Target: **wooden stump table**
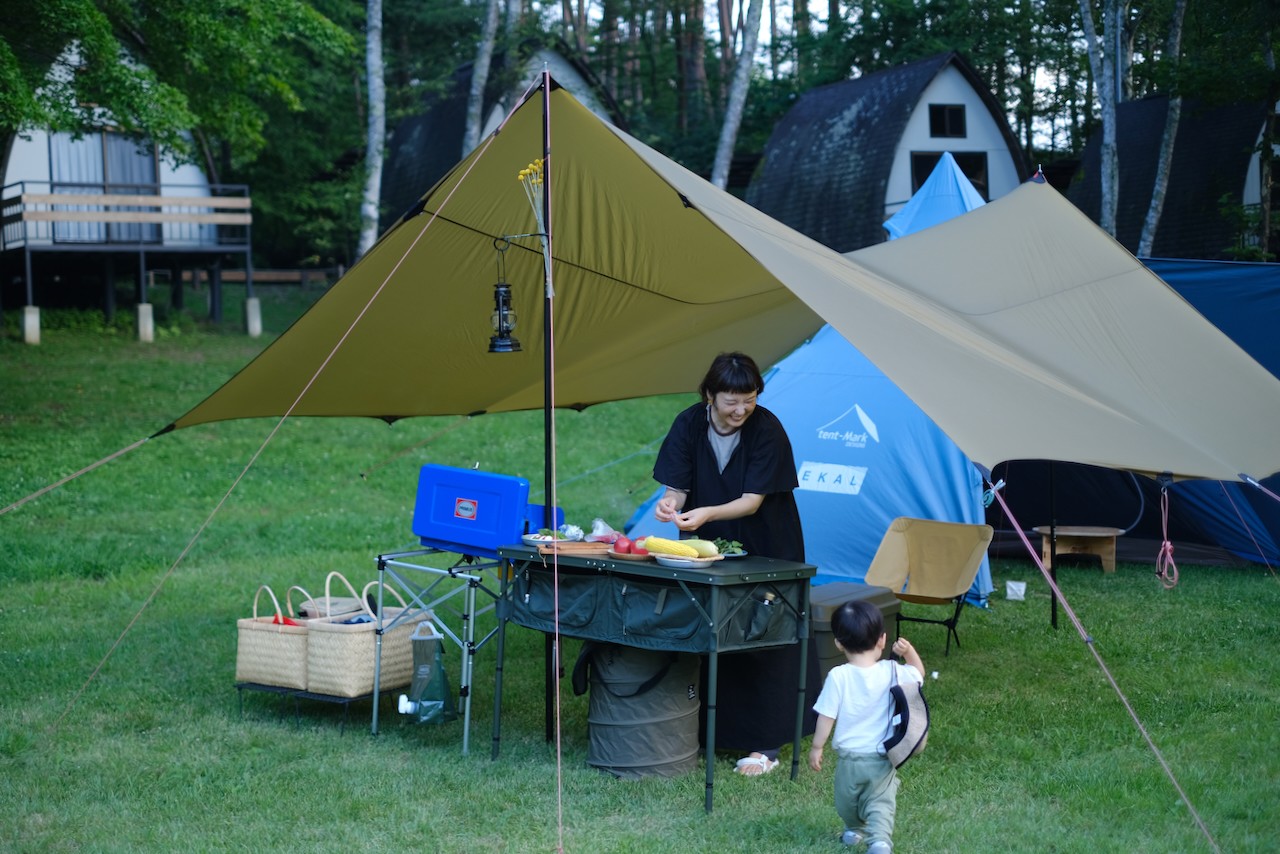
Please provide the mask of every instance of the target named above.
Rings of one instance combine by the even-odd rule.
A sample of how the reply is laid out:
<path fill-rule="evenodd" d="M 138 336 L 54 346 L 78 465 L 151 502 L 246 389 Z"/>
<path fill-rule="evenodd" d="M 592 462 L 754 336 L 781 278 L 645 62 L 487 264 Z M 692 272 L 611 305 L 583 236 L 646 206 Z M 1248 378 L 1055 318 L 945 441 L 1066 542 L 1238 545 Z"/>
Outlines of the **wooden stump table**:
<path fill-rule="evenodd" d="M 1115 573 L 1116 538 L 1124 533 L 1122 529 L 1111 527 L 1073 526 L 1059 526 L 1055 529 L 1045 526 L 1037 526 L 1032 530 L 1042 536 L 1042 557 L 1046 568 L 1051 568 L 1052 546 L 1051 535 L 1056 529 L 1057 547 L 1057 554 L 1090 554 L 1099 556 L 1104 572 Z"/>

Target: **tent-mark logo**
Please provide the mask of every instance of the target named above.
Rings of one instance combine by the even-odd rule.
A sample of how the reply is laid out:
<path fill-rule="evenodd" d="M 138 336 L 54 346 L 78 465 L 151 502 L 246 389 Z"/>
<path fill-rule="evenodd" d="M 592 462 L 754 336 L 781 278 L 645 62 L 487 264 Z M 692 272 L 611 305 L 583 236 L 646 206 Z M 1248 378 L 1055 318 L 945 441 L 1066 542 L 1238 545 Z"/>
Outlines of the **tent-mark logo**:
<path fill-rule="evenodd" d="M 865 448 L 869 438 L 878 444 L 880 440 L 877 425 L 861 407 L 856 403 L 832 421 L 817 428 L 817 438 L 821 441 L 833 441 L 852 448 Z M 861 430 L 854 430 L 842 427 L 840 423 L 851 412 L 856 414 Z"/>

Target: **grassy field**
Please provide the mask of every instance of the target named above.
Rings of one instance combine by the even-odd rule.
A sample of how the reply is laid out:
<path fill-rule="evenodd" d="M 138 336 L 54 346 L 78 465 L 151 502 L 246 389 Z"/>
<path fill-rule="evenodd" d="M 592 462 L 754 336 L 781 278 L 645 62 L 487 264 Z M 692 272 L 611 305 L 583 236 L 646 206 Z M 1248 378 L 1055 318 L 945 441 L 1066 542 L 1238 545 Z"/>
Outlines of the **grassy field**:
<path fill-rule="evenodd" d="M 562 685 L 560 751 L 543 741 L 542 636 L 517 627 L 508 632 L 501 757 L 490 761 L 493 647 L 477 654 L 471 754 L 461 755 L 461 724 L 412 725 L 384 699 L 379 736 L 369 735 L 370 704 L 353 705 L 345 728 L 339 706 L 291 703 L 233 689 L 237 618 L 248 614 L 257 585 L 320 587 L 331 569 L 360 580 L 375 577 L 374 556 L 408 546 L 417 469 L 427 461 L 523 475 L 542 491 L 540 412 L 464 419 L 301 419 L 285 424 L 246 472 L 275 423 L 259 420 L 200 426 L 162 436 L 0 516 L 0 849 L 10 851 L 252 851 L 599 852 L 829 852 L 841 850 L 831 796 L 831 769 L 747 780 L 730 773 L 733 756 L 720 759 L 714 813 L 704 815 L 702 772 L 671 780 L 617 781 L 586 766 L 586 702 Z M 1122 565 L 1114 576 L 1083 568 L 1062 570 L 1060 582 L 1120 689 L 1208 830 L 1203 832 L 1093 655 L 1065 619 L 1050 628 L 1048 588 L 1029 561 L 993 565 L 997 591 L 989 610 L 967 609 L 959 626 L 963 647 L 944 658 L 941 629 L 909 626 L 928 669 L 933 725 L 928 750 L 904 769 L 895 841 L 897 852 L 1260 852 L 1276 850 L 1279 787 L 1280 585 L 1270 568 L 1183 568 L 1178 587 L 1164 591 L 1148 566 Z M 156 432 L 205 397 L 260 350 L 265 342 L 186 328 L 146 346 L 106 332 L 48 330 L 38 348 L 0 339 L 0 510 Z M 655 445 L 684 397 L 623 402 L 559 414 L 558 491 L 571 521 L 587 525 L 598 515 L 619 528 L 648 491 Z M 1000 593 L 1007 578 L 1028 581 L 1027 601 L 1007 602 Z M 284 308 L 266 327 L 277 333 L 288 320 Z M 445 662 L 456 679 L 457 652 Z"/>

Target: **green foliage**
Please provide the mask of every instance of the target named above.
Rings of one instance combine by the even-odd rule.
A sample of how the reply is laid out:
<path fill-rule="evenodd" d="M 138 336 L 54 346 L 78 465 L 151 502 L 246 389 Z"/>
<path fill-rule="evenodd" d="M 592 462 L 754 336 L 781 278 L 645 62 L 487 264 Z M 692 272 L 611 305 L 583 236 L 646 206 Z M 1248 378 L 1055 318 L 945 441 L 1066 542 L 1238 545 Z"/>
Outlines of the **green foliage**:
<path fill-rule="evenodd" d="M 1207 2 L 1189 2 L 1186 14 L 1183 69 L 1178 78 L 1181 93 L 1200 98 L 1210 103 L 1265 102 L 1269 96 L 1274 103 L 1277 83 L 1280 77 L 1274 58 L 1280 46 L 1280 7 L 1269 0 L 1207 0 Z"/>
<path fill-rule="evenodd" d="M 173 1 L 145 3 L 51 0 L 39 3 L 19 3 L 0 18 L 0 77 L 8 84 L 0 89 L 0 129 L 7 134 L 35 126 L 76 132 L 109 123 L 128 135 L 150 139 L 177 159 L 195 159 L 200 153 L 187 135 L 194 131 L 206 147 L 226 144 L 236 157 L 251 159 L 264 144 L 265 105 L 278 100 L 295 108 L 301 107 L 284 71 L 289 47 L 317 57 L 350 48 L 350 38 L 302 0 L 224 0 L 209 5 Z M 206 162 L 216 181 L 217 164 Z"/>
<path fill-rule="evenodd" d="M 1274 253 L 1262 251 L 1259 240 L 1261 230 L 1261 218 L 1258 204 L 1246 206 L 1238 203 L 1238 197 L 1229 193 L 1219 198 L 1219 211 L 1224 221 L 1230 225 L 1236 237 L 1232 245 L 1223 248 L 1223 254 L 1232 260 L 1241 261 L 1269 262 L 1275 259 Z"/>
<path fill-rule="evenodd" d="M 484 6 L 453 0 L 443 2 L 421 3 L 410 0 L 393 0 L 384 3 L 384 58 L 386 67 L 388 127 L 394 127 L 397 121 L 421 108 L 423 97 L 447 91 L 457 67 L 471 61 L 480 32 Z"/>
<path fill-rule="evenodd" d="M 375 555 L 415 544 L 408 529 L 418 466 L 430 461 L 515 473 L 541 481 L 541 413 L 407 420 L 388 425 L 365 419 L 249 419 L 168 433 L 0 516 L 0 770 L 0 823 L 11 851 L 158 851 L 162 850 L 531 852 L 557 850 L 627 854 L 778 851 L 825 854 L 839 849 L 831 793 L 833 765 L 789 779 L 790 747 L 778 772 L 756 780 L 734 775 L 731 754 L 716 762 L 714 813 L 703 813 L 704 773 L 624 783 L 586 767 L 588 696 L 576 697 L 560 682 L 557 741 L 543 741 L 543 635 L 512 626 L 506 636 L 499 758 L 490 759 L 496 644 L 476 650 L 469 756 L 462 753 L 462 723 L 415 726 L 383 700 L 377 738 L 369 736 L 370 703 L 342 706 L 234 691 L 235 620 L 248 615 L 257 585 L 320 587 L 331 569 L 360 582 L 375 576 Z M 1115 574 L 1060 567 L 1057 580 L 1093 641 L 1086 645 L 1062 613 L 1051 629 L 1048 586 L 1029 562 L 1001 561 L 992 568 L 997 590 L 989 610 L 966 608 L 949 657 L 939 626 L 905 626 L 926 664 L 933 727 L 927 750 L 902 771 L 895 851 L 1022 852 L 1094 850 L 1168 854 L 1211 849 L 1160 764 L 1165 762 L 1223 852 L 1270 852 L 1280 812 L 1267 784 L 1280 777 L 1274 710 L 1280 702 L 1279 629 L 1280 585 L 1268 568 L 1182 566 L 1179 586 L 1165 591 L 1147 566 L 1121 565 Z M 0 510 L 154 432 L 241 369 L 266 343 L 199 332 L 152 344 L 51 330 L 39 348 L 0 340 Z M 572 522 L 601 516 L 617 527 L 650 489 L 655 444 L 683 398 L 634 400 L 558 414 L 560 488 Z M 1003 600 L 1005 580 L 1027 581 L 1026 602 Z M 454 685 L 460 677 L 460 652 L 447 644 L 444 664 Z M 1093 655 L 1096 650 L 1144 729 L 1140 731 Z M 476 620 L 480 636 L 494 626 L 492 611 Z M 579 643 L 568 638 L 563 651 L 571 662 Z"/>

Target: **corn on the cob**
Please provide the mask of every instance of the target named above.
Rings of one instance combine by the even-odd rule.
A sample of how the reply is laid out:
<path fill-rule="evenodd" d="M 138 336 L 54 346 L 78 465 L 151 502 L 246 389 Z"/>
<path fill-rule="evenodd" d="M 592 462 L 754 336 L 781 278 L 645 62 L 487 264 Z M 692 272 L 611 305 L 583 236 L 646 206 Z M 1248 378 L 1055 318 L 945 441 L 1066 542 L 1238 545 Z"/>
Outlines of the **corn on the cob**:
<path fill-rule="evenodd" d="M 681 540 L 680 542 L 693 548 L 697 551 L 699 557 L 715 557 L 720 553 L 714 542 L 697 538 Z"/>
<path fill-rule="evenodd" d="M 699 553 L 694 547 L 687 545 L 681 541 L 676 541 L 655 536 L 648 536 L 645 540 L 645 549 L 652 553 L 667 554 L 684 557 L 698 557 Z"/>

